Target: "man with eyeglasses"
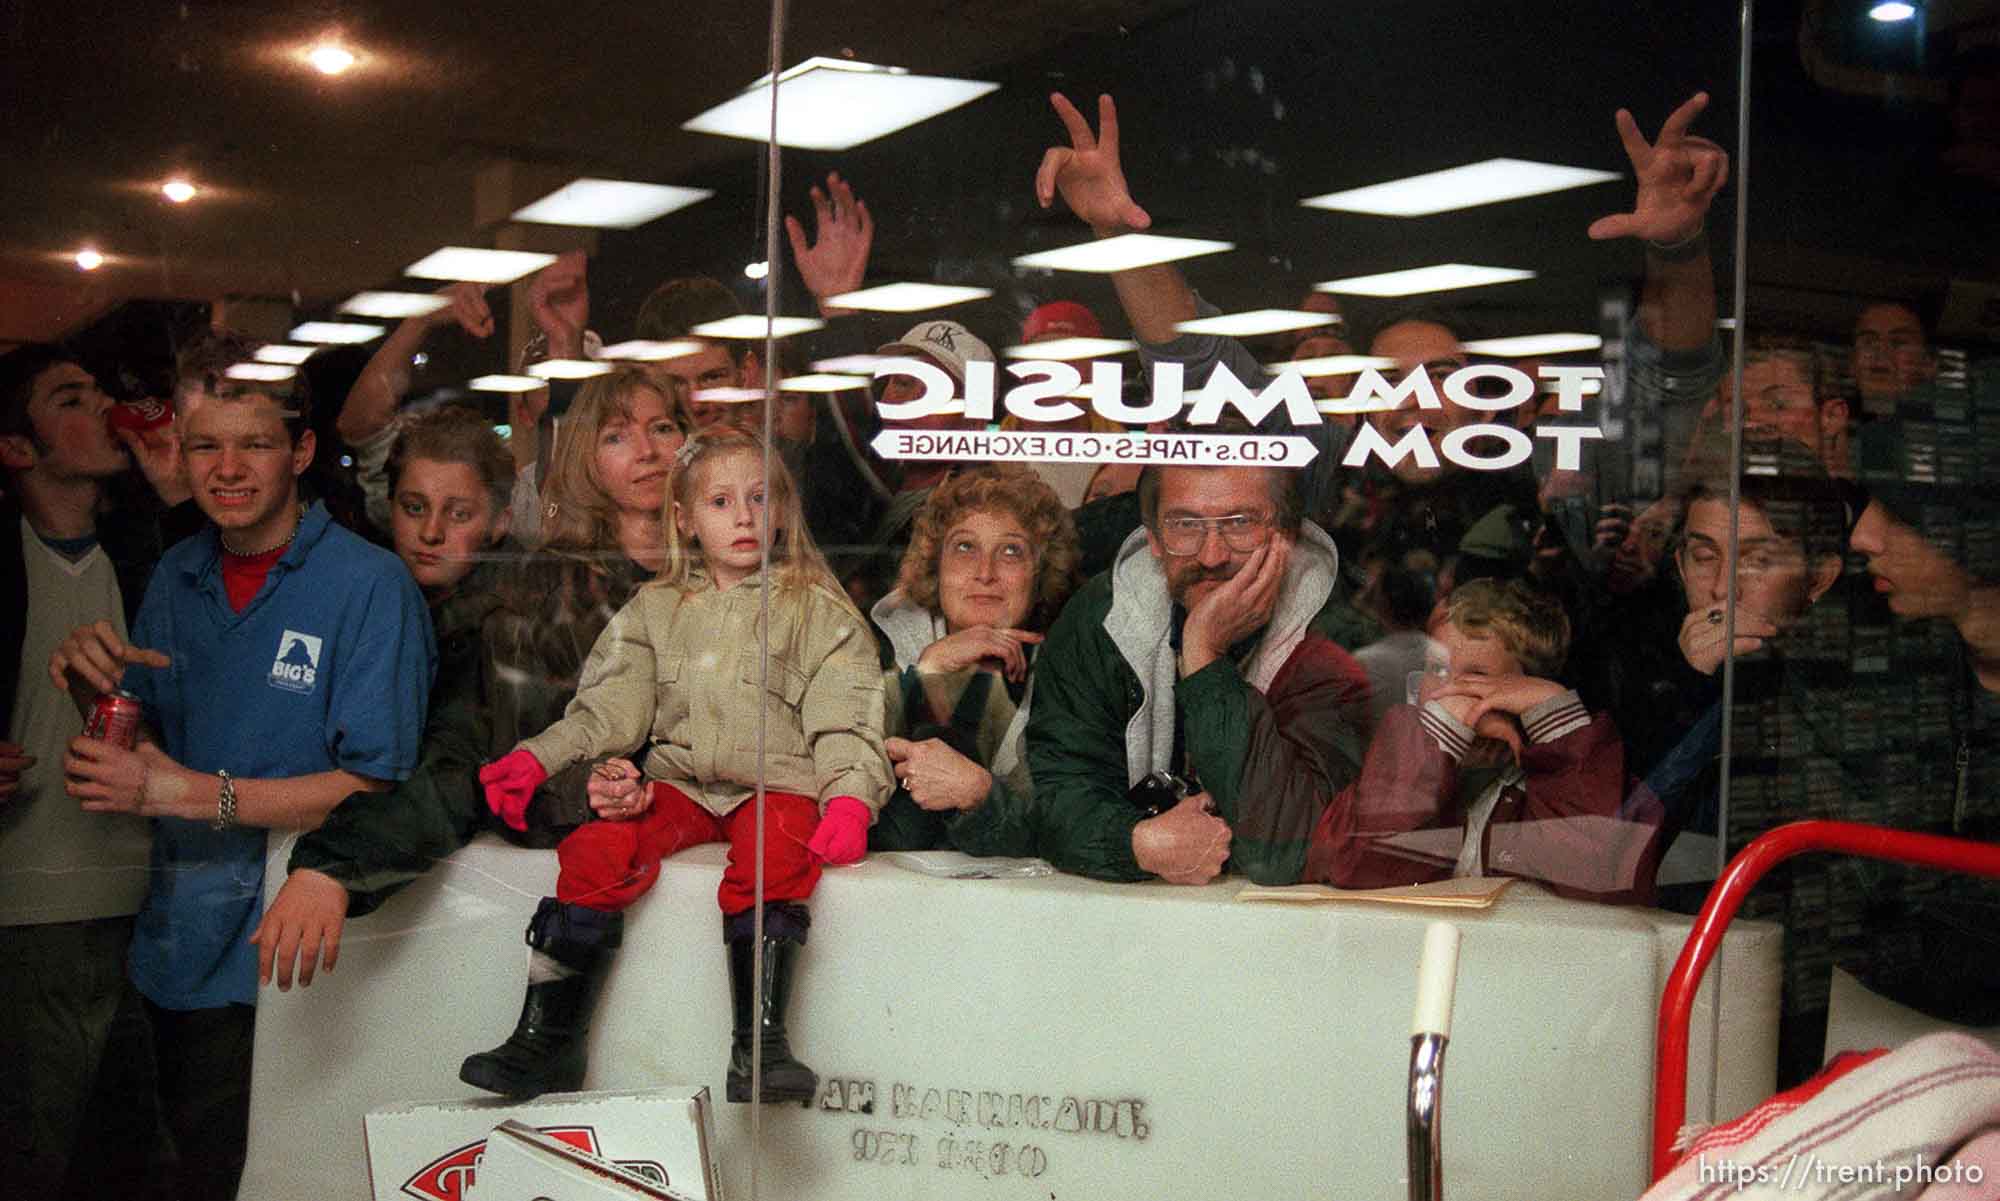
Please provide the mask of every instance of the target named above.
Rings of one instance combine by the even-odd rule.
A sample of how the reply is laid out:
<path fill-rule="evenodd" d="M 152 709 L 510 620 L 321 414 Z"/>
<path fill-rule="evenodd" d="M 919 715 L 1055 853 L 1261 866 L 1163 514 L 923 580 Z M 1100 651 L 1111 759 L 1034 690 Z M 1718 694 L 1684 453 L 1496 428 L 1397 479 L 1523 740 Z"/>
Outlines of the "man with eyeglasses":
<path fill-rule="evenodd" d="M 1357 772 L 1368 731 L 1368 679 L 1343 647 L 1365 623 L 1336 589 L 1338 554 L 1329 536 L 1301 516 L 1294 478 L 1278 468 L 1152 466 L 1139 479 L 1143 527 L 1124 542 L 1111 568 L 1081 589 L 1054 625 L 1044 646 L 1027 737 L 1040 853 L 1063 870 L 1104 879 L 1206 884 L 1228 867 L 1265 885 L 1297 882 L 1315 819 Z"/>

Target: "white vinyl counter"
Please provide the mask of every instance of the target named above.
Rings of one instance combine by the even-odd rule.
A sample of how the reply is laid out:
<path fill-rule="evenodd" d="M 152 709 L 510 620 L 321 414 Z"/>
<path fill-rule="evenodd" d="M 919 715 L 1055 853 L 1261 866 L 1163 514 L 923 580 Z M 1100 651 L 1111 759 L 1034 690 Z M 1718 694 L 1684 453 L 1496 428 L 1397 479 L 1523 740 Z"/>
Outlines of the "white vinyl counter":
<path fill-rule="evenodd" d="M 1068 876 L 999 881 L 938 880 L 876 859 L 824 876 L 790 1017 L 794 1050 L 823 1077 L 821 1103 L 763 1111 L 760 1196 L 865 1201 L 916 1199 L 1404 1198 L 1403 1109 L 1416 965 L 1426 922 L 1443 915 L 1463 929 L 1455 1023 L 1446 1069 L 1443 1117 L 1446 1188 L 1464 1198 L 1636 1197 L 1644 1188 L 1657 997 L 1689 923 L 1677 915 L 1568 902 L 1519 883 L 1490 911 L 1236 903 L 1239 880 L 1207 886 L 1107 885 Z M 478 1095 L 456 1079 L 462 1057 L 501 1041 L 519 1013 L 527 954 L 521 934 L 538 898 L 554 886 L 555 857 L 482 838 L 374 914 L 349 922 L 337 971 L 306 989 L 265 990 L 258 1018 L 250 1155 L 242 1198 L 367 1198 L 362 1115 L 387 1104 Z M 654 891 L 629 913 L 625 946 L 597 1011 L 587 1089 L 707 1084 L 714 1094 L 723 1178 L 732 1201 L 749 1197 L 750 1107 L 722 1103 L 730 1011 L 715 894 L 724 847 L 711 844 L 669 860 Z M 1708 985 L 1724 972 L 1720 1110 L 1729 1117 L 1770 1093 L 1774 1068 L 1780 933 L 1770 925 L 1738 924 Z M 1690 1114 L 1704 1115 L 1709 1094 L 1707 997 L 1695 1018 Z M 289 847 L 274 842 L 267 896 L 275 894 Z"/>

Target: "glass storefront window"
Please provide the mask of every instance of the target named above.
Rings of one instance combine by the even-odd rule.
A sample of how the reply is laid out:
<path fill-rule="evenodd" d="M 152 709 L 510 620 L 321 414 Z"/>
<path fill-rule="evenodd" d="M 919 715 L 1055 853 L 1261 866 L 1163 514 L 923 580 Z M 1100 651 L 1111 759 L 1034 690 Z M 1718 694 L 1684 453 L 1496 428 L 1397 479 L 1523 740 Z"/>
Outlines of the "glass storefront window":
<path fill-rule="evenodd" d="M 30 1192 L 90 1194 L 153 1178 L 172 1196 L 452 1196 L 554 1151 L 493 1127 L 505 1116 L 690 1196 L 1395 1194 L 1407 1186 L 1403 1111 L 1420 948 L 1433 920 L 1459 932 L 1441 1168 L 1455 1192 L 1639 1194 L 1649 1181 L 1655 1017 L 1666 973 L 1723 865 L 1766 830 L 1815 817 L 1992 843 L 2000 521 L 1994 509 L 1996 44 L 1990 21 L 1938 4 L 1896 22 L 1841 2 L 1551 7 L 1114 1 L 914 11 L 859 4 L 450 14 L 433 6 L 99 12 L 31 6 L 10 22 L 0 383 L 6 726 L 0 752 L 0 892 L 7 1174 Z M 1752 894 L 1696 1009 L 1689 1120 L 1725 1123 L 1843 1050 L 1998 1024 L 1991 882 L 1824 855 L 1789 862 Z"/>

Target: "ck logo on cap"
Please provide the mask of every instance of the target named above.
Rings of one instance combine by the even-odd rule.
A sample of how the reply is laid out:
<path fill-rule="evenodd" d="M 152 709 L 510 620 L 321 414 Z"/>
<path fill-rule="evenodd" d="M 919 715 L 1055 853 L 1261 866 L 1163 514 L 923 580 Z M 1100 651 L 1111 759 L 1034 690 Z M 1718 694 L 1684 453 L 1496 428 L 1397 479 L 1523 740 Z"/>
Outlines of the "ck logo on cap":
<path fill-rule="evenodd" d="M 310 693 L 314 688 L 320 663 L 323 643 L 321 638 L 287 629 L 282 634 L 268 682 L 274 687 L 301 693 Z"/>
<path fill-rule="evenodd" d="M 948 323 L 937 323 L 926 329 L 922 341 L 940 346 L 944 349 L 955 353 L 957 349 L 955 343 L 956 328 Z"/>

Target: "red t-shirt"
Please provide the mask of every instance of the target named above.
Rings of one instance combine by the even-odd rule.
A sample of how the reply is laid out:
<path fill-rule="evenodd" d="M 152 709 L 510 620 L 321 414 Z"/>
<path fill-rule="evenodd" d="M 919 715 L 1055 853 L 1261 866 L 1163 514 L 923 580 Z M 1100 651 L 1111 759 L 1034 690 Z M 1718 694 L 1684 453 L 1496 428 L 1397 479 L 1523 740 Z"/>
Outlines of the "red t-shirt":
<path fill-rule="evenodd" d="M 288 543 L 263 553 L 250 556 L 241 556 L 225 550 L 222 555 L 222 573 L 227 597 L 232 609 L 237 612 L 243 611 L 260 590 L 270 570 L 289 547 Z"/>

